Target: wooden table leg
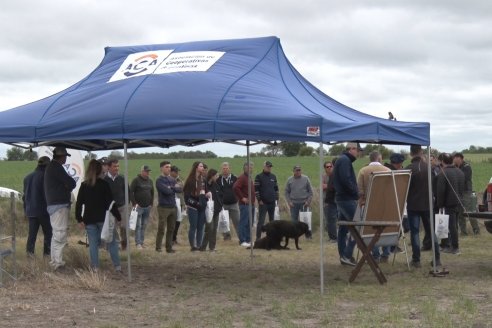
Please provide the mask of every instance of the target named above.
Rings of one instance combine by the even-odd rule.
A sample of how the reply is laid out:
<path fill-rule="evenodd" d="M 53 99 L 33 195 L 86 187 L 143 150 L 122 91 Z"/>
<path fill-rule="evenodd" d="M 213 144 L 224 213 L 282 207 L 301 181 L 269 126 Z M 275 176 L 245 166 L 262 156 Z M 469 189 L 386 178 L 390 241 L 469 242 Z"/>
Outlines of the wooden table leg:
<path fill-rule="evenodd" d="M 354 238 L 356 242 L 358 247 L 362 253 L 362 257 L 357 264 L 352 273 L 349 279 L 349 282 L 353 282 L 359 273 L 364 263 L 367 262 L 376 276 L 381 285 L 387 282 L 387 281 L 383 273 L 376 262 L 372 256 L 371 252 L 374 246 L 379 239 L 381 234 L 385 227 L 375 226 L 376 232 L 368 245 L 365 244 L 363 240 L 355 226 L 348 226 L 349 230 Z"/>

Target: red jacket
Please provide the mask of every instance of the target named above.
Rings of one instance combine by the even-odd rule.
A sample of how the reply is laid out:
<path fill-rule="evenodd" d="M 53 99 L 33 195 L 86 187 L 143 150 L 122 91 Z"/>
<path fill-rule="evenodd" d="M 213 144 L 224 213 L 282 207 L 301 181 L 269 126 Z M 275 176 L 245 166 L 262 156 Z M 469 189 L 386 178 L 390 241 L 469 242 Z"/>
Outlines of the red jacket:
<path fill-rule="evenodd" d="M 236 182 L 234 183 L 233 188 L 234 193 L 240 205 L 247 205 L 248 203 L 243 202 L 243 198 L 248 198 L 248 175 L 244 174 L 243 174 L 238 177 L 238 178 Z M 254 183 L 250 178 L 251 188 L 250 186 L 251 192 L 251 196 L 250 200 L 251 204 L 255 204 L 255 192 Z"/>

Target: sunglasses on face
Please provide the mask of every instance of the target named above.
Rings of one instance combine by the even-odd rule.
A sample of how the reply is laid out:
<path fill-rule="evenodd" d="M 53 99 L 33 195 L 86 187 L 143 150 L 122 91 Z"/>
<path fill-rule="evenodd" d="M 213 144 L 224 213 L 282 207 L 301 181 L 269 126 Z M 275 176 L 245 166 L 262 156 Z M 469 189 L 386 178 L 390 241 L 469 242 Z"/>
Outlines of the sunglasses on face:
<path fill-rule="evenodd" d="M 328 166 L 325 166 L 325 168 L 332 168 L 334 166 L 330 165 L 326 165 Z"/>

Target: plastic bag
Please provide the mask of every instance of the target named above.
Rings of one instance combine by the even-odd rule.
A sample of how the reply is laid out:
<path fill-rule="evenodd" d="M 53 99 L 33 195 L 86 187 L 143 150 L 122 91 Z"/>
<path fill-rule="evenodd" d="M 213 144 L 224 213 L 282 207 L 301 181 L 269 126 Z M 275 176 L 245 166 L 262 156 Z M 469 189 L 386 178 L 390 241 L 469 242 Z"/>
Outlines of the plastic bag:
<path fill-rule="evenodd" d="M 306 223 L 308 226 L 310 232 L 311 230 L 312 213 L 309 209 L 309 208 L 304 209 L 299 212 L 299 219 L 300 221 Z"/>
<path fill-rule="evenodd" d="M 115 225 L 115 219 L 113 215 L 110 211 L 113 206 L 114 202 L 115 201 L 112 201 L 108 209 L 106 210 L 105 219 L 101 233 L 101 240 L 107 243 L 109 243 L 113 241 Z"/>
<path fill-rule="evenodd" d="M 131 213 L 130 212 L 129 223 L 129 229 L 131 230 L 135 230 L 136 228 L 137 221 L 138 217 L 138 212 L 136 208 L 137 207 L 133 207 Z"/>
<path fill-rule="evenodd" d="M 211 223 L 213 218 L 214 210 L 214 201 L 211 199 L 210 198 L 207 202 L 206 211 L 205 209 L 206 221 L 207 223 Z"/>
<path fill-rule="evenodd" d="M 435 231 L 437 238 L 442 239 L 448 238 L 449 230 L 449 215 L 445 214 L 443 209 L 440 209 L 438 214 L 435 215 Z"/>
<path fill-rule="evenodd" d="M 229 211 L 227 210 L 222 209 L 219 214 L 219 218 L 218 231 L 220 233 L 225 233 L 230 231 Z"/>
<path fill-rule="evenodd" d="M 274 210 L 274 220 L 278 220 L 282 219 L 280 217 L 279 207 L 277 203 Z"/>

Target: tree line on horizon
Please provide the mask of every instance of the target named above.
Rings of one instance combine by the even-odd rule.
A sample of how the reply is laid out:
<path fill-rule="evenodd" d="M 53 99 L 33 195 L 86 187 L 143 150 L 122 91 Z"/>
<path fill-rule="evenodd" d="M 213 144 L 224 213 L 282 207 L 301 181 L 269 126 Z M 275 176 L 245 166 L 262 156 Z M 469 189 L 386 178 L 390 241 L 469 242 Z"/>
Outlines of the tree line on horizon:
<path fill-rule="evenodd" d="M 316 149 L 308 145 L 304 142 L 274 142 L 265 146 L 258 152 L 252 152 L 250 157 L 281 157 L 310 156 L 319 156 L 319 147 Z M 129 159 L 160 159 L 164 157 L 178 159 L 215 158 L 219 157 L 214 152 L 210 151 L 191 150 L 187 151 L 183 150 L 164 154 L 159 152 L 151 152 L 137 153 L 131 150 L 127 154 Z M 38 159 L 38 153 L 35 151 L 14 146 L 7 150 L 5 161 L 33 161 Z M 383 145 L 375 144 L 367 144 L 364 148 L 364 154 L 366 155 L 373 151 L 377 150 L 382 154 L 383 158 L 388 158 L 393 151 Z M 492 153 L 492 147 L 484 147 L 471 145 L 470 147 L 461 151 L 463 154 L 488 154 Z M 323 146 L 323 156 L 339 156 L 345 149 L 344 143 L 332 145 L 327 151 Z M 118 150 L 113 150 L 108 157 L 112 158 L 123 159 L 123 152 Z M 86 160 L 93 159 L 97 159 L 97 155 L 89 152 L 84 158 Z M 399 152 L 406 156 L 409 153 L 403 150 Z M 235 158 L 245 157 L 245 155 L 234 155 Z M 432 153 L 437 154 L 438 150 L 433 148 Z"/>

